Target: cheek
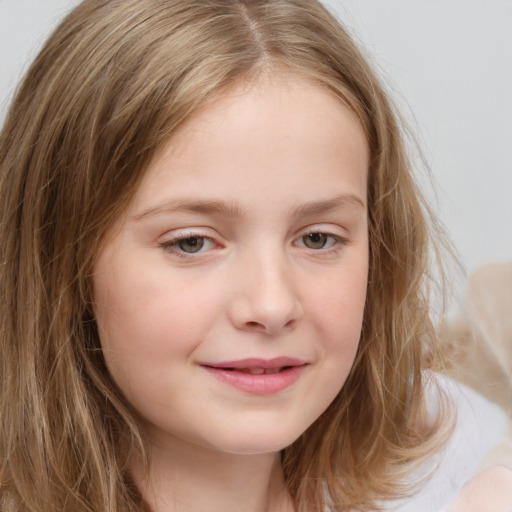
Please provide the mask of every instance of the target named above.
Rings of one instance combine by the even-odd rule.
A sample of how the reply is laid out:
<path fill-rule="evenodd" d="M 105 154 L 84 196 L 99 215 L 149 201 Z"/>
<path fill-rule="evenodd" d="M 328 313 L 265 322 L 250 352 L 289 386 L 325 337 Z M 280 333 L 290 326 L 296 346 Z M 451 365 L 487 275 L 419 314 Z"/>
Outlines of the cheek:
<path fill-rule="evenodd" d="M 358 349 L 361 332 L 367 285 L 366 271 L 363 267 L 360 272 L 344 274 L 331 275 L 331 279 L 320 286 L 321 293 L 312 295 L 307 303 L 313 330 L 312 336 L 317 349 L 318 365 L 314 378 L 310 381 L 305 389 L 302 399 L 306 427 L 317 419 L 330 405 L 339 393 L 345 383 L 350 372 Z"/>
<path fill-rule="evenodd" d="M 334 272 L 316 286 L 317 292 L 311 297 L 310 304 L 311 309 L 317 319 L 317 323 L 324 332 L 327 338 L 337 345 L 356 339 L 359 340 L 367 294 L 367 282 L 368 267 L 363 253 L 358 265 L 353 265 L 340 268 L 338 272 Z"/>
<path fill-rule="evenodd" d="M 336 396 L 349 373 L 355 358 L 360 339 L 367 292 L 367 266 L 363 255 L 358 265 L 351 266 L 349 271 L 342 270 L 337 274 L 333 273 L 330 279 L 319 286 L 319 292 L 311 297 L 310 310 L 317 331 L 319 348 L 323 355 L 325 372 L 332 394 Z"/>
<path fill-rule="evenodd" d="M 116 381 L 134 382 L 146 375 L 156 376 L 164 362 L 186 360 L 200 343 L 218 315 L 216 309 L 220 301 L 213 298 L 213 291 L 204 286 L 198 291 L 195 286 L 175 280 L 164 279 L 161 274 L 144 271 L 124 275 L 120 272 L 113 271 L 107 275 L 98 273 L 95 285 L 96 315 L 101 343 L 107 365 L 112 375 Z"/>

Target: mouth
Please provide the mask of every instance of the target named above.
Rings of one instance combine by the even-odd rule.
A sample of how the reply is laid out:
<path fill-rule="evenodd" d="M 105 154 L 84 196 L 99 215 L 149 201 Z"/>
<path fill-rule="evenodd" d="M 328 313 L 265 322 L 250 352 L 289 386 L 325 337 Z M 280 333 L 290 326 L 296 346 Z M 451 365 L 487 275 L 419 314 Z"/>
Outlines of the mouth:
<path fill-rule="evenodd" d="M 304 370 L 309 365 L 306 361 L 296 358 L 283 357 L 266 360 L 264 359 L 244 359 L 244 360 L 207 363 L 200 365 L 218 380 L 222 382 L 245 392 L 253 394 L 262 395 L 275 394 L 294 384 L 299 378 Z"/>
<path fill-rule="evenodd" d="M 253 375 L 264 375 L 275 374 L 288 369 L 292 368 L 292 366 L 284 366 L 286 367 L 272 368 L 224 368 L 225 371 L 230 371 L 250 374 Z"/>

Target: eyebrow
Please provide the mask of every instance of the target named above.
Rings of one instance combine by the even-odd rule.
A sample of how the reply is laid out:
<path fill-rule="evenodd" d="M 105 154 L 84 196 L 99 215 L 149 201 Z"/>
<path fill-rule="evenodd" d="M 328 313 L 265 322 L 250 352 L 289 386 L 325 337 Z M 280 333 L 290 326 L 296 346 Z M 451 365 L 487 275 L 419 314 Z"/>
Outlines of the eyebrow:
<path fill-rule="evenodd" d="M 166 214 L 178 212 L 208 215 L 218 215 L 228 217 L 239 218 L 244 216 L 245 212 L 241 205 L 235 202 L 227 202 L 223 200 L 207 200 L 195 199 L 191 200 L 183 199 L 175 199 L 161 204 L 143 211 L 131 217 L 137 221 L 162 214 Z M 365 204 L 357 195 L 347 194 L 334 197 L 332 199 L 312 201 L 296 206 L 292 211 L 292 216 L 297 217 L 302 217 L 323 214 L 348 207 L 354 207 L 358 209 L 365 209 Z"/>
<path fill-rule="evenodd" d="M 180 212 L 201 214 L 208 215 L 215 214 L 230 217 L 242 217 L 244 213 L 240 205 L 236 203 L 231 203 L 221 200 L 198 200 L 177 199 L 171 200 L 151 208 L 145 210 L 138 214 L 134 215 L 133 219 L 137 221 L 143 219 L 161 214 Z"/>
<path fill-rule="evenodd" d="M 365 209 L 365 205 L 362 199 L 355 195 L 349 194 L 337 196 L 331 199 L 307 202 L 296 207 L 293 211 L 293 215 L 297 217 L 316 215 L 323 214 L 348 207 L 354 207 L 357 209 Z"/>

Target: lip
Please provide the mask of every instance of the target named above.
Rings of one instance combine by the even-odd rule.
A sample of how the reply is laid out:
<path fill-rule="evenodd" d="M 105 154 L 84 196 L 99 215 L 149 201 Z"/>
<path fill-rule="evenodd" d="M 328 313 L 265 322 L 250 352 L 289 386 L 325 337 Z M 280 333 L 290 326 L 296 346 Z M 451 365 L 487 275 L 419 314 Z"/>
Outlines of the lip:
<path fill-rule="evenodd" d="M 232 361 L 212 362 L 202 363 L 201 367 L 218 380 L 250 394 L 261 395 L 269 395 L 278 393 L 287 388 L 297 381 L 308 364 L 305 360 L 296 358 L 284 357 L 278 357 L 271 359 L 250 358 Z"/>

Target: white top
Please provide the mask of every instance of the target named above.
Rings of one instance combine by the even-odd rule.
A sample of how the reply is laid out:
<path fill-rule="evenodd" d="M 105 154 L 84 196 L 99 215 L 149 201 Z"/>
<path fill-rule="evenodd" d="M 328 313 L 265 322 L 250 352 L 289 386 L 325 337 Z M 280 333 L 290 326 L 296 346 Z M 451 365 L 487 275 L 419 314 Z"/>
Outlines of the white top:
<path fill-rule="evenodd" d="M 504 411 L 497 405 L 490 402 L 473 390 L 462 384 L 439 374 L 438 379 L 444 389 L 448 392 L 457 408 L 457 419 L 454 431 L 443 452 L 437 455 L 433 463 L 439 463 L 439 466 L 425 486 L 414 497 L 392 503 L 386 510 L 394 512 L 443 512 L 464 484 L 473 476 L 486 453 L 503 439 L 507 430 L 509 420 Z"/>

